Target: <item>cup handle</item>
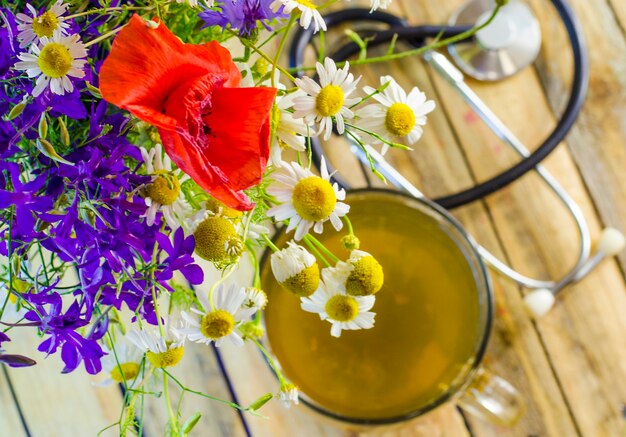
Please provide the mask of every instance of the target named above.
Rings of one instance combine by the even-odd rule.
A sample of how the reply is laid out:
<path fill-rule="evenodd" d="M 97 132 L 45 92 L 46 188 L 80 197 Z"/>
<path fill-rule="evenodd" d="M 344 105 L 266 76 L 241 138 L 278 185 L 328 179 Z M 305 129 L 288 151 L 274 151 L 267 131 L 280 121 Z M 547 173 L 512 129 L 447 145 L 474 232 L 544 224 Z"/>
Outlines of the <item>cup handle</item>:
<path fill-rule="evenodd" d="M 510 383 L 481 367 L 477 370 L 472 381 L 457 400 L 457 404 L 465 411 L 479 418 L 497 425 L 509 427 L 514 425 L 523 415 L 526 409 L 525 404 L 520 394 Z"/>

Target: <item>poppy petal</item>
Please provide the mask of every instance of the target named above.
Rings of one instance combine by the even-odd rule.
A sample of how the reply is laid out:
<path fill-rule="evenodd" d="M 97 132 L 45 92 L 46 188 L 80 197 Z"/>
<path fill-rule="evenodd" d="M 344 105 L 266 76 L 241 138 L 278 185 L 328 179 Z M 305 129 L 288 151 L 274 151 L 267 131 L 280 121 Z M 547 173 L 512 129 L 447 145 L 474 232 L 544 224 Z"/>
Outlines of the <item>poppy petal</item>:
<path fill-rule="evenodd" d="M 214 81 L 229 86 L 238 86 L 241 76 L 228 51 L 215 42 L 200 45 L 184 44 L 162 23 L 156 28 L 149 27 L 141 17 L 134 15 L 128 24 L 115 38 L 111 52 L 104 62 L 100 71 L 100 89 L 105 100 L 132 113 L 141 119 L 163 129 L 174 129 L 177 123 L 176 119 L 163 112 L 168 98 L 179 87 L 187 85 L 195 80 L 203 79 L 210 75 L 214 76 Z"/>
<path fill-rule="evenodd" d="M 270 148 L 270 121 L 269 117 L 276 93 L 276 89 L 263 87 L 247 88 L 224 88 L 215 89 L 212 98 L 212 112 L 203 118 L 210 131 L 210 144 L 205 153 L 212 163 L 228 176 L 230 186 L 235 189 L 245 189 L 260 182 L 266 167 Z"/>

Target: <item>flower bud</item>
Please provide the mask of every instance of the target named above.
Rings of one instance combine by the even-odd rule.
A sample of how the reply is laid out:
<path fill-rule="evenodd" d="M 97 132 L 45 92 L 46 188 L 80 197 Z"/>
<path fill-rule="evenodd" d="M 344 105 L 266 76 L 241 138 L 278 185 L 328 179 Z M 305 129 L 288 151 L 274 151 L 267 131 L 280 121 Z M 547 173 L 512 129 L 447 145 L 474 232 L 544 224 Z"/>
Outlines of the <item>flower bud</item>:
<path fill-rule="evenodd" d="M 347 235 L 341 238 L 341 246 L 345 249 L 350 251 L 354 250 L 358 250 L 360 246 L 360 240 L 355 235 L 351 234 L 352 235 Z"/>

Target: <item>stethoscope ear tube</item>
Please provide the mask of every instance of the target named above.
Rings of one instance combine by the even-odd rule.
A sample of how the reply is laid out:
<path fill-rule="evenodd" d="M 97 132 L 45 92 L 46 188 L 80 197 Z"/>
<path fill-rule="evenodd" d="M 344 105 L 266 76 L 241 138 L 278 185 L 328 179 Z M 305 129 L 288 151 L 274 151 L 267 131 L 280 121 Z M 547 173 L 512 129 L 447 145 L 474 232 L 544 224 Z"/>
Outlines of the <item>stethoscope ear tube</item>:
<path fill-rule="evenodd" d="M 587 90 L 589 76 L 588 59 L 580 25 L 571 8 L 562 0 L 552 0 L 552 3 L 562 19 L 571 44 L 574 72 L 569 100 L 559 122 L 553 131 L 539 147 L 527 157 L 498 175 L 473 187 L 454 194 L 434 199 L 435 202 L 448 209 L 452 209 L 478 200 L 503 188 L 533 169 L 555 149 L 565 137 L 575 122 L 584 102 Z M 394 28 L 406 28 L 401 38 L 416 46 L 422 45 L 426 37 L 434 37 L 442 30 L 452 31 L 459 30 L 445 26 L 424 26 L 410 27 L 406 21 L 389 13 L 377 11 L 371 13 L 366 9 L 345 9 L 324 16 L 329 29 L 350 21 L 361 21 L 386 24 Z M 296 68 L 302 65 L 306 48 L 315 36 L 312 30 L 299 29 L 294 36 L 289 55 L 290 68 Z M 332 58 L 336 61 L 343 61 L 356 53 L 354 43 L 349 43 L 333 54 Z M 323 151 L 318 138 L 312 138 L 314 165 L 319 166 Z M 345 188 L 350 188 L 347 182 L 335 173 L 335 181 Z M 334 171 L 331 163 L 327 163 L 330 171 Z M 383 41 L 384 37 L 379 37 L 379 41 Z M 387 33 L 394 31 L 388 29 Z"/>

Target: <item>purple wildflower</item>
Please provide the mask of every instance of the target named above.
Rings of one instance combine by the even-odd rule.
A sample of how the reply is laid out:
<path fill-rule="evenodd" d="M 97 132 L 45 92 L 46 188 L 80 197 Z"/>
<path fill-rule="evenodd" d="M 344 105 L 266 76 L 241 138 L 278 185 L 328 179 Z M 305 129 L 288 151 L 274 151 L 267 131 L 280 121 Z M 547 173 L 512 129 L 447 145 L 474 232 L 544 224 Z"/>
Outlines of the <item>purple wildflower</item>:
<path fill-rule="evenodd" d="M 239 30 L 241 36 L 250 36 L 257 28 L 257 22 L 260 21 L 266 29 L 271 30 L 269 24 L 273 19 L 286 17 L 282 12 L 273 12 L 270 7 L 272 0 L 225 0 L 220 4 L 221 11 L 207 9 L 203 12 L 199 13 L 199 17 L 206 23 L 205 27 L 217 25 L 225 29 L 229 26 L 233 29 Z"/>

